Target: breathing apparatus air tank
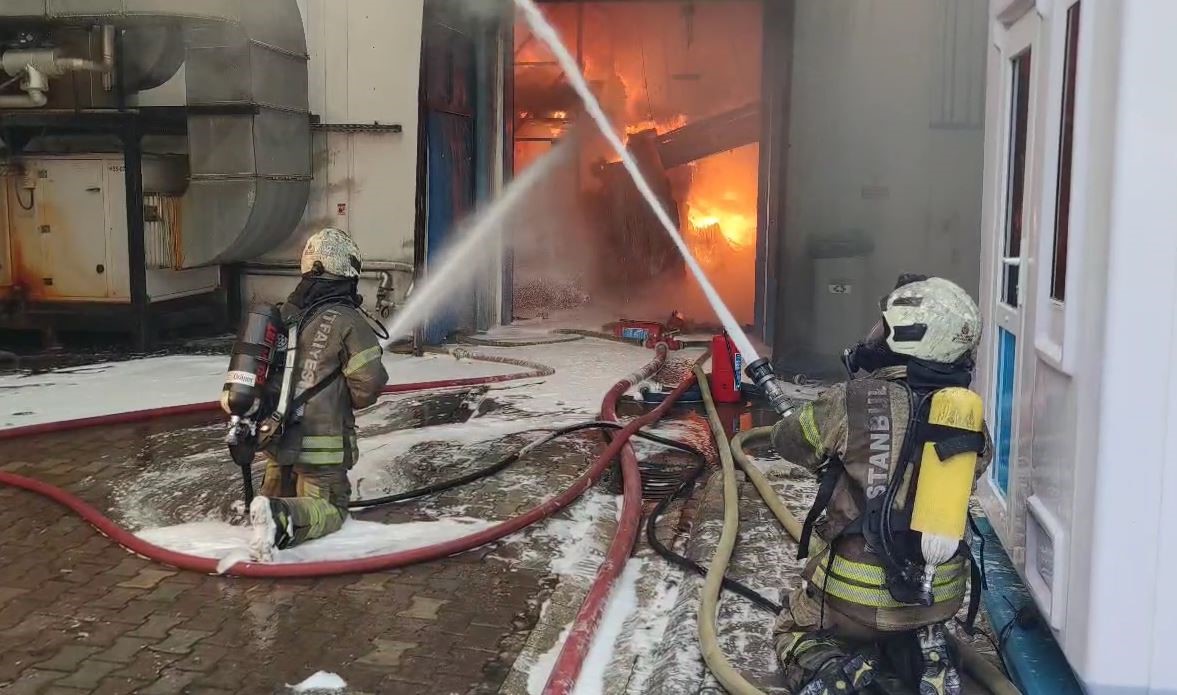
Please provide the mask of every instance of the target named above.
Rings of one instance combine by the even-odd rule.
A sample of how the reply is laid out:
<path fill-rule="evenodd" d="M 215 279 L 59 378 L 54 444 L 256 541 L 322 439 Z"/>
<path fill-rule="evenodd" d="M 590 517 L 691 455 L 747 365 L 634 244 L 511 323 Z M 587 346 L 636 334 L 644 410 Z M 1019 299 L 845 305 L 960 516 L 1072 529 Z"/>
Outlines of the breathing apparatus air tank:
<path fill-rule="evenodd" d="M 274 305 L 256 305 L 251 307 L 243 318 L 233 350 L 221 397 L 221 407 L 232 419 L 252 419 L 263 409 L 265 398 L 265 387 L 268 381 L 280 338 L 283 334 L 281 317 Z"/>
<path fill-rule="evenodd" d="M 274 404 L 268 388 L 275 376 L 275 361 L 285 338 L 282 319 L 277 307 L 273 305 L 255 305 L 249 309 L 243 318 L 233 350 L 221 397 L 221 408 L 230 416 L 226 440 L 232 459 L 241 468 L 245 503 L 249 504 L 253 497 L 252 465 L 258 446 L 258 422 L 269 416 Z"/>
<path fill-rule="evenodd" d="M 910 529 L 921 533 L 921 549 L 925 563 L 922 592 L 930 596 L 936 567 L 952 559 L 964 538 L 978 455 L 976 450 L 938 451 L 936 444 L 927 441 L 922 450 L 910 525 Z M 980 433 L 983 428 L 984 411 L 981 397 L 967 388 L 951 387 L 934 392 L 931 402 L 927 423 Z"/>

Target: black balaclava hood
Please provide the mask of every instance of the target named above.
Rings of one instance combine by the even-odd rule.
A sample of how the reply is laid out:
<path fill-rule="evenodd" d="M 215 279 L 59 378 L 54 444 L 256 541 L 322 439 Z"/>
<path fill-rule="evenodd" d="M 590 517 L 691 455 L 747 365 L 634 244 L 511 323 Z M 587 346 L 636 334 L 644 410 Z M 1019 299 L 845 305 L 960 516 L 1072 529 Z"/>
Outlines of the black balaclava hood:
<path fill-rule="evenodd" d="M 316 270 L 303 275 L 298 285 L 288 298 L 288 302 L 301 310 L 305 310 L 324 302 L 333 301 L 351 304 L 358 307 L 362 304 L 363 299 L 358 293 L 358 278 L 347 278 L 325 274 L 316 266 Z"/>

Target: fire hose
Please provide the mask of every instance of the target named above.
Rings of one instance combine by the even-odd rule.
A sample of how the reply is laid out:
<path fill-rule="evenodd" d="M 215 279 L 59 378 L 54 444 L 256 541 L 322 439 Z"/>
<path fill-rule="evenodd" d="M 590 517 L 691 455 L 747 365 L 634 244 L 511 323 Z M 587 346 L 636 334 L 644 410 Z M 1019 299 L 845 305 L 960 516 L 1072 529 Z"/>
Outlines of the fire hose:
<path fill-rule="evenodd" d="M 718 639 L 717 628 L 719 598 L 723 580 L 738 536 L 738 493 L 731 448 L 709 387 L 707 376 L 700 366 L 696 366 L 694 372 L 700 386 L 710 427 L 715 440 L 722 470 L 724 510 L 721 535 L 704 581 L 697 616 L 700 649 L 705 662 L 714 676 L 731 695 L 764 695 L 761 691 L 748 681 L 733 667 L 724 654 Z"/>
<path fill-rule="evenodd" d="M 261 578 L 297 578 L 380 571 L 439 559 L 475 548 L 500 539 L 551 515 L 567 506 L 592 487 L 623 448 L 632 434 L 661 418 L 691 384 L 688 380 L 673 391 L 663 404 L 626 424 L 585 473 L 563 492 L 526 512 L 482 531 L 438 544 L 350 560 L 277 564 L 241 562 L 223 572 L 228 575 Z M 0 483 L 39 494 L 74 511 L 101 533 L 133 553 L 178 569 L 219 575 L 216 559 L 179 553 L 151 544 L 123 528 L 75 495 L 57 486 L 16 474 L 0 471 Z M 632 385 L 654 373 L 664 363 L 665 349 L 659 350 L 654 360 L 636 374 L 620 381 L 611 388 L 604 398 L 603 411 L 607 412 Z"/>
<path fill-rule="evenodd" d="M 603 562 L 574 620 L 544 688 L 545 695 L 565 695 L 572 690 L 591 646 L 593 636 L 604 612 L 611 589 L 623 569 L 636 541 L 641 521 L 641 479 L 636 456 L 623 429 L 612 441 L 610 449 L 616 447 L 620 454 L 623 483 L 623 505 L 617 529 Z M 656 348 L 654 360 L 643 369 L 617 384 L 614 389 L 621 388 L 621 393 L 651 377 L 664 365 L 668 351 L 667 345 L 659 343 Z M 618 421 L 616 409 L 618 398 L 607 398 L 602 403 L 601 420 Z M 695 381 L 689 378 L 683 380 L 667 399 L 672 405 Z M 664 400 L 652 413 L 669 410 Z"/>

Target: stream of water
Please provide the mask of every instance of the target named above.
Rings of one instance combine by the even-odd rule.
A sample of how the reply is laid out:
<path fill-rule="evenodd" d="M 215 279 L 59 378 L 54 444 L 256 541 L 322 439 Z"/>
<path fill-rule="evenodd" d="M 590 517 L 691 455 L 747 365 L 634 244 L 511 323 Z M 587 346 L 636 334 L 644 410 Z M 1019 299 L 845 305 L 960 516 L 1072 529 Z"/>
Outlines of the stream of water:
<path fill-rule="evenodd" d="M 574 150 L 573 138 L 566 138 L 535 162 L 505 187 L 503 192 L 467 223 L 454 232 L 458 240 L 442 252 L 439 262 L 428 264 L 424 279 L 414 288 L 406 303 L 392 318 L 387 327 L 389 337 L 383 341 L 384 345 L 410 335 L 412 331 L 432 315 L 459 291 L 470 287 L 481 274 L 485 257 L 494 242 L 501 238 L 504 225 L 538 187 Z"/>
<path fill-rule="evenodd" d="M 515 4 L 522 12 L 536 37 L 548 46 L 571 84 L 582 100 L 588 113 L 621 160 L 639 190 L 678 249 L 719 319 L 744 357 L 744 364 L 749 364 L 759 359 L 758 353 L 699 265 L 682 238 L 673 222 L 646 180 L 588 85 L 575 60 L 561 41 L 557 32 L 547 21 L 532 0 L 515 0 Z"/>

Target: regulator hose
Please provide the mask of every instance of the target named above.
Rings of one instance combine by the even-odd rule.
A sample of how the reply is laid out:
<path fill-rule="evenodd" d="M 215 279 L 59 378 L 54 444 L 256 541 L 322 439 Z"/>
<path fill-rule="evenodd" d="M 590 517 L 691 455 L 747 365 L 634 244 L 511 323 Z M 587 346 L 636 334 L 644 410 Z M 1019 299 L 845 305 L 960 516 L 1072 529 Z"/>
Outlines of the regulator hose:
<path fill-rule="evenodd" d="M 425 562 L 457 554 L 503 538 L 563 509 L 594 485 L 634 432 L 660 419 L 690 385 L 689 380 L 676 388 L 663 404 L 626 424 L 614 440 L 594 461 L 590 468 L 563 492 L 524 513 L 476 533 L 437 544 L 379 555 L 336 561 L 289 563 L 266 563 L 242 562 L 220 571 L 217 559 L 184 554 L 151 544 L 118 525 L 99 511 L 73 494 L 55 485 L 0 470 L 0 484 L 33 492 L 69 508 L 104 535 L 131 552 L 151 560 L 186 571 L 260 578 L 281 578 L 318 577 L 354 573 L 373 572 Z M 615 384 L 605 396 L 604 405 L 614 404 L 632 385 L 631 376 Z M 638 374 L 652 373 L 662 366 L 664 351 L 661 359 L 657 357 Z"/>
<path fill-rule="evenodd" d="M 750 460 L 744 447 L 746 443 L 757 440 L 766 440 L 771 437 L 772 427 L 761 427 L 741 432 L 731 439 L 730 448 L 734 459 L 747 476 L 763 500 L 786 531 L 794 540 L 799 542 L 802 525 L 787 507 L 763 474 Z M 950 633 L 946 633 L 960 657 L 962 668 L 993 695 L 1020 695 L 1020 690 L 993 664 L 982 656 L 972 645 L 962 642 Z M 811 556 L 825 549 L 825 541 L 813 535 L 810 545 Z"/>

